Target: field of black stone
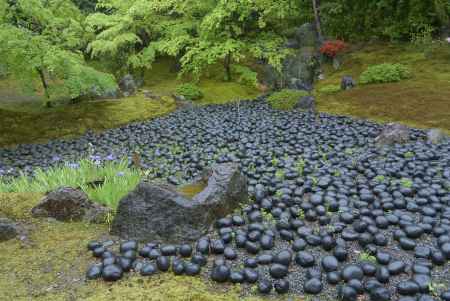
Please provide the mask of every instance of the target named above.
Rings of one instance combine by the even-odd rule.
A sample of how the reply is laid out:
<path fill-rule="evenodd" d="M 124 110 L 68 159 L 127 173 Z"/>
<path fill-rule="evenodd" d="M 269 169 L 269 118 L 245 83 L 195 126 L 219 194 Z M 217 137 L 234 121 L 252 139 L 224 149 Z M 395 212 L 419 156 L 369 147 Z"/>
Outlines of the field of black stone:
<path fill-rule="evenodd" d="M 338 297 L 344 300 L 357 300 L 358 295 L 366 295 L 368 300 L 450 300 L 450 142 L 427 144 L 425 131 L 411 129 L 410 142 L 402 145 L 378 146 L 374 141 L 384 125 L 361 120 L 323 114 L 273 111 L 262 100 L 219 106 L 212 106 L 178 111 L 166 117 L 143 123 L 138 123 L 69 141 L 55 141 L 41 145 L 21 145 L 16 148 L 0 150 L 0 168 L 3 174 L 17 176 L 21 170 L 30 173 L 38 167 L 45 168 L 63 162 L 74 162 L 90 154 L 100 161 L 127 156 L 138 151 L 149 178 L 164 179 L 175 185 L 191 180 L 212 163 L 237 162 L 248 179 L 251 202 L 233 215 L 216 221 L 216 231 L 190 248 L 182 243 L 178 246 L 137 245 L 133 242 L 122 243 L 120 250 L 92 242 L 89 246 L 99 262 L 88 270 L 88 278 L 102 277 L 106 280 L 115 280 L 131 269 L 145 276 L 164 271 L 190 275 L 201 274 L 218 282 L 246 283 L 249 293 L 291 293 L 303 295 L 317 295 L 320 301 Z"/>

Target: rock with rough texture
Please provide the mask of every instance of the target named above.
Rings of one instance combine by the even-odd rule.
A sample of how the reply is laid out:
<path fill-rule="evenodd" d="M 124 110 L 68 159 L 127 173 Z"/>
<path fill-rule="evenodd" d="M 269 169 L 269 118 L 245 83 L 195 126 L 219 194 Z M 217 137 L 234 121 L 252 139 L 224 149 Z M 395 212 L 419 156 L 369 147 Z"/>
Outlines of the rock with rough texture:
<path fill-rule="evenodd" d="M 142 93 L 144 94 L 144 98 L 149 99 L 157 100 L 161 100 L 162 97 L 159 95 L 158 95 L 151 91 L 147 90 L 143 90 Z"/>
<path fill-rule="evenodd" d="M 438 129 L 430 129 L 427 133 L 427 141 L 430 143 L 434 144 L 438 144 L 444 142 L 448 139 L 448 137 L 442 130 Z"/>
<path fill-rule="evenodd" d="M 120 97 L 120 93 L 118 88 L 113 88 L 109 90 L 105 90 L 98 87 L 98 86 L 94 85 L 88 90 L 84 92 L 80 95 L 77 97 L 71 100 L 72 103 L 76 103 L 84 101 L 94 100 L 113 99 L 117 99 Z"/>
<path fill-rule="evenodd" d="M 319 54 L 317 51 L 317 35 L 313 24 L 309 23 L 306 23 L 296 29 L 295 34 L 286 42 L 285 47 L 291 49 L 293 54 L 287 57 L 282 63 L 282 72 L 280 73 L 264 61 L 263 64 L 262 83 L 267 87 L 279 89 L 285 88 L 311 91 L 315 79 L 318 75 L 320 67 L 319 58 Z"/>
<path fill-rule="evenodd" d="M 82 190 L 68 187 L 62 187 L 49 193 L 43 198 L 39 204 L 32 209 L 32 213 L 33 217 L 50 217 L 60 221 L 84 221 L 92 223 L 101 223 L 105 221 L 107 214 L 111 211 L 109 208 L 96 204 L 89 200 L 87 196 Z"/>
<path fill-rule="evenodd" d="M 393 123 L 389 123 L 384 127 L 382 131 L 378 137 L 376 137 L 375 142 L 382 145 L 388 144 L 405 143 L 409 141 L 410 137 L 410 130 L 407 126 L 399 124 Z"/>
<path fill-rule="evenodd" d="M 297 103 L 294 108 L 297 109 L 303 110 L 307 110 L 314 111 L 315 109 L 315 97 L 313 96 L 302 96 Z"/>
<path fill-rule="evenodd" d="M 351 76 L 344 76 L 341 81 L 341 89 L 344 90 L 348 90 L 354 88 L 356 85 L 356 83 Z"/>
<path fill-rule="evenodd" d="M 136 93 L 138 89 L 138 85 L 136 81 L 132 75 L 130 74 L 126 74 L 119 82 L 119 86 L 122 93 L 125 97 L 132 95 Z"/>
<path fill-rule="evenodd" d="M 226 216 L 247 199 L 247 179 L 241 173 L 237 165 L 232 163 L 216 165 L 206 171 L 199 181 L 205 181 L 206 187 L 191 199 L 187 198 L 176 191 L 174 187 L 143 182 L 139 184 L 137 188 L 120 201 L 112 227 L 112 234 L 125 238 L 143 241 L 155 241 L 167 243 L 194 242 L 206 233 L 217 218 Z"/>
<path fill-rule="evenodd" d="M 13 221 L 7 218 L 0 218 L 0 242 L 9 240 L 14 238 L 18 235 L 19 231 L 17 224 Z"/>

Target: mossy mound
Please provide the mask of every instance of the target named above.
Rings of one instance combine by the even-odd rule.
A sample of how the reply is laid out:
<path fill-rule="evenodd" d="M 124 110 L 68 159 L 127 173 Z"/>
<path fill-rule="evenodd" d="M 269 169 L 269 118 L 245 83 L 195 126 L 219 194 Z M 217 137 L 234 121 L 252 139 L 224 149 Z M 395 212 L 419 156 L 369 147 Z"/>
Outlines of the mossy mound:
<path fill-rule="evenodd" d="M 415 49 L 409 44 L 373 44 L 354 49 L 344 58 L 341 68 L 336 71 L 330 66 L 325 66 L 325 79 L 317 83 L 316 88 L 318 92 L 317 107 L 319 111 L 335 114 L 351 116 L 375 120 L 381 122 L 398 122 L 420 128 L 440 128 L 450 133 L 450 113 L 448 109 L 450 105 L 450 48 L 447 44 L 435 50 L 427 56 L 419 50 Z M 410 71 L 412 77 L 395 83 L 360 85 L 353 89 L 332 94 L 320 93 L 321 89 L 329 85 L 339 85 L 344 75 L 351 75 L 359 83 L 360 75 L 370 66 L 382 63 L 404 64 Z"/>
<path fill-rule="evenodd" d="M 121 280 L 115 283 L 109 283 L 102 281 L 85 281 L 85 272 L 94 259 L 86 247 L 88 241 L 96 239 L 108 239 L 108 225 L 96 225 L 77 222 L 65 223 L 43 219 L 32 219 L 29 213 L 30 209 L 40 200 L 43 194 L 0 194 L 0 215 L 5 215 L 22 223 L 27 230 L 27 239 L 23 240 L 15 239 L 0 243 L 0 266 L 2 267 L 0 275 L 0 300 L 88 300 L 92 301 L 111 300 L 198 301 L 236 301 L 241 300 L 254 301 L 263 300 L 258 297 L 242 297 L 240 286 L 234 286 L 216 285 L 201 277 L 174 276 L 170 273 L 160 274 L 146 278 L 139 275 L 128 274 Z M 281 297 L 271 300 L 287 300 Z"/>

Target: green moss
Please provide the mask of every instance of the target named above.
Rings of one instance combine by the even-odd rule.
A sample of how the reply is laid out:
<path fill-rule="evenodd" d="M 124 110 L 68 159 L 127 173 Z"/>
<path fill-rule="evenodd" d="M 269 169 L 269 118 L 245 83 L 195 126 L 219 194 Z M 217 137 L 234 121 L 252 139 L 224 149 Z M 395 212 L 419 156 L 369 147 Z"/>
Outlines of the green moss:
<path fill-rule="evenodd" d="M 27 106 L 19 106 L 12 108 L 12 104 L 6 109 L 0 108 L 0 128 L 8 130 L 0 136 L 0 147 L 21 143 L 32 143 L 43 142 L 53 138 L 65 138 L 78 136 L 84 134 L 88 129 L 99 131 L 120 126 L 135 121 L 145 120 L 166 114 L 174 110 L 176 106 L 174 100 L 165 98 L 160 101 L 150 101 L 139 95 L 119 100 L 109 100 L 93 102 L 87 102 L 47 109 L 43 108 L 38 109 L 36 108 L 32 111 L 21 111 L 24 109 L 28 110 Z"/>
<path fill-rule="evenodd" d="M 397 83 L 377 84 L 358 86 L 354 89 L 335 94 L 319 95 L 317 102 L 318 111 L 327 112 L 333 114 L 344 115 L 370 119 L 381 122 L 398 122 L 420 128 L 440 128 L 450 133 L 450 114 L 448 109 L 450 96 L 450 47 L 436 49 L 431 57 L 426 58 L 423 53 L 412 48 L 407 44 L 369 44 L 355 49 L 344 58 L 341 69 L 335 71 L 331 65 L 324 66 L 326 79 L 319 82 L 316 86 L 317 92 L 326 85 L 339 84 L 343 76 L 350 75 L 357 79 L 368 66 L 383 63 L 400 63 L 406 66 L 415 76 Z"/>
<path fill-rule="evenodd" d="M 340 85 L 335 85 L 331 84 L 333 85 L 326 85 L 322 87 L 318 90 L 319 93 L 324 94 L 333 94 L 341 91 L 341 89 Z"/>
<path fill-rule="evenodd" d="M 31 218 L 31 210 L 34 206 L 38 204 L 43 195 L 42 193 L 0 193 L 0 216 L 5 216 L 14 220 L 22 220 Z"/>
<path fill-rule="evenodd" d="M 219 70 L 216 66 L 212 66 L 208 73 L 203 77 L 200 80 L 197 85 L 203 93 L 203 98 L 195 103 L 206 105 L 209 104 L 222 104 L 239 100 L 244 100 L 253 99 L 260 93 L 257 89 L 248 85 L 239 83 L 233 81 L 229 82 L 223 81 L 223 77 L 216 75 L 219 74 L 223 74 L 223 70 Z M 152 69 L 147 72 L 145 76 L 145 86 L 152 91 L 162 94 L 170 95 L 174 93 L 178 85 L 191 81 L 191 78 L 179 78 L 177 72 L 173 70 L 174 63 L 171 59 L 162 58 L 154 63 Z"/>
<path fill-rule="evenodd" d="M 269 96 L 268 101 L 270 105 L 273 109 L 284 110 L 292 110 L 297 103 L 301 97 L 306 96 L 309 94 L 305 91 L 294 90 L 286 89 L 285 89 L 280 91 L 276 92 Z"/>
<path fill-rule="evenodd" d="M 107 283 L 103 281 L 84 281 L 85 273 L 90 264 L 95 261 L 91 254 L 86 248 L 87 241 L 101 239 L 109 239 L 107 225 L 95 225 L 76 222 L 68 223 L 29 218 L 29 211 L 41 198 L 42 194 L 0 194 L 0 214 L 6 213 L 20 219 L 27 231 L 28 238 L 23 241 L 15 239 L 0 243 L 0 265 L 2 269 L 0 276 L 0 295 L 2 300 L 88 300 L 93 301 L 112 300 L 197 301 L 236 301 L 241 300 L 254 301 L 263 300 L 258 297 L 242 297 L 240 286 L 224 285 L 216 285 L 201 277 L 175 276 L 171 273 L 159 274 L 148 278 L 128 272 L 122 280 L 115 283 Z M 281 297 L 271 300 L 287 300 Z"/>

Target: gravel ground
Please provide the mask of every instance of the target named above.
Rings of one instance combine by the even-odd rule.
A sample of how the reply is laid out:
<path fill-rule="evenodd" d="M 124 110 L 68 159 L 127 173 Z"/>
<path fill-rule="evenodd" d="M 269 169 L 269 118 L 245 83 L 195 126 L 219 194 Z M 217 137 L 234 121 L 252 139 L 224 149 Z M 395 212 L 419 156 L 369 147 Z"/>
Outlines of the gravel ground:
<path fill-rule="evenodd" d="M 249 224 L 257 224 L 263 227 L 259 234 L 275 233 L 275 244 L 270 250 L 257 252 L 274 254 L 282 250 L 292 250 L 292 262 L 285 265 L 289 272 L 284 278 L 290 285 L 289 292 L 298 295 L 305 295 L 308 270 L 295 262 L 296 252 L 292 248 L 293 242 L 280 237 L 280 233 L 291 236 L 293 241 L 304 237 L 307 243 L 304 249 L 315 257 L 314 269 L 322 271 L 322 275 L 310 277 L 319 280 L 323 287 L 319 292 L 310 295 L 311 300 L 429 300 L 449 300 L 444 293 L 449 290 L 450 229 L 450 143 L 430 144 L 425 141 L 426 132 L 410 128 L 410 140 L 407 144 L 379 147 L 373 142 L 384 126 L 373 122 L 323 114 L 272 111 L 262 100 L 239 105 L 214 106 L 178 111 L 166 117 L 149 122 L 133 124 L 99 134 L 90 133 L 76 140 L 50 142 L 44 145 L 20 145 L 16 149 L 0 150 L 0 169 L 6 174 L 14 176 L 20 171 L 31 173 L 37 167 L 46 168 L 63 162 L 72 162 L 88 154 L 101 161 L 128 156 L 138 148 L 144 165 L 150 172 L 150 178 L 164 178 L 174 184 L 192 180 L 204 167 L 213 163 L 238 162 L 249 180 L 249 192 L 254 202 L 235 214 L 247 220 L 244 226 L 229 225 L 220 226 L 233 232 L 232 239 L 241 230 L 249 241 Z M 382 283 L 383 277 L 366 272 L 362 278 L 355 274 L 345 281 L 341 279 L 338 285 L 329 284 L 320 260 L 326 255 L 335 256 L 336 244 L 347 252 L 347 258 L 339 263 L 336 272 L 343 277 L 345 267 L 352 263 L 360 266 L 367 261 L 374 262 L 377 271 L 397 260 L 405 264 L 404 271 L 397 275 L 388 274 L 388 282 Z M 232 242 L 224 244 L 237 252 L 237 259 L 219 264 L 237 270 L 242 269 L 246 258 L 255 257 Z M 258 264 L 259 278 L 256 284 L 243 284 L 248 295 L 258 291 L 257 285 L 263 278 L 275 282 L 269 274 L 269 265 Z M 223 257 L 219 254 L 210 254 L 208 268 L 201 269 L 204 276 L 209 278 L 213 259 Z M 431 266 L 431 270 L 424 273 L 432 278 L 430 284 L 423 277 L 404 283 L 422 273 L 422 266 Z M 209 238 L 226 240 L 227 236 L 213 230 Z M 390 292 L 384 297 L 377 296 L 384 286 Z M 421 246 L 427 247 L 425 255 L 415 254 Z M 327 238 L 331 238 L 333 246 L 326 251 Z M 382 251 L 391 256 L 384 263 Z M 368 281 L 378 282 L 371 288 Z M 91 278 L 103 276 L 101 272 Z"/>

